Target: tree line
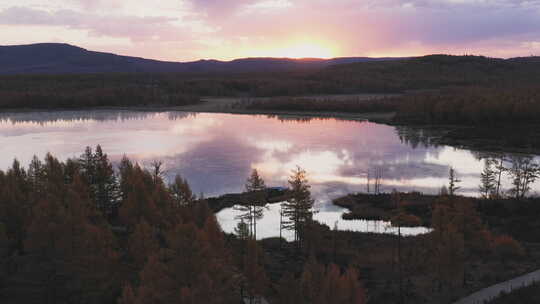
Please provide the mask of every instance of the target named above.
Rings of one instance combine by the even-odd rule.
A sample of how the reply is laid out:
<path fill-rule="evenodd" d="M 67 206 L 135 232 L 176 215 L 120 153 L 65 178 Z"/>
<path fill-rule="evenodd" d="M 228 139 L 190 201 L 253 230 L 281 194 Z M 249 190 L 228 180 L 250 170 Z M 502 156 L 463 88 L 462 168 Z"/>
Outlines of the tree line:
<path fill-rule="evenodd" d="M 526 86 L 522 85 L 518 87 L 506 88 L 494 88 L 476 87 L 449 89 L 436 92 L 412 94 L 396 97 L 398 103 L 395 121 L 403 123 L 440 124 L 495 125 L 502 123 L 536 123 L 540 110 L 540 86 Z"/>
<path fill-rule="evenodd" d="M 368 113 L 373 112 L 394 112 L 397 108 L 397 99 L 379 97 L 366 98 L 358 97 L 354 97 L 346 99 L 320 98 L 298 97 L 279 97 L 264 99 L 242 100 L 233 105 L 233 108 L 257 110 L 297 111 L 330 112 Z"/>
<path fill-rule="evenodd" d="M 199 103 L 199 96 L 186 92 L 180 88 L 157 80 L 153 75 L 136 76 L 132 75 L 113 75 L 58 75 L 4 76 L 0 85 L 0 108 L 6 109 L 27 108 L 45 109 L 54 108 L 71 108 L 113 106 L 176 106 Z"/>
<path fill-rule="evenodd" d="M 366 62 L 338 65 L 312 70 L 267 71 L 243 73 L 125 73 L 69 75 L 24 75 L 2 76 L 0 83 L 0 107 L 5 108 L 31 107 L 36 108 L 130 105 L 182 105 L 196 101 L 198 96 L 257 97 L 295 96 L 325 94 L 382 93 L 402 93 L 414 90 L 435 90 L 449 88 L 515 88 L 521 86 L 535 86 L 540 79 L 539 62 L 533 58 L 525 58 L 506 60 L 474 56 L 461 56 L 432 55 L 422 57 L 388 61 Z"/>

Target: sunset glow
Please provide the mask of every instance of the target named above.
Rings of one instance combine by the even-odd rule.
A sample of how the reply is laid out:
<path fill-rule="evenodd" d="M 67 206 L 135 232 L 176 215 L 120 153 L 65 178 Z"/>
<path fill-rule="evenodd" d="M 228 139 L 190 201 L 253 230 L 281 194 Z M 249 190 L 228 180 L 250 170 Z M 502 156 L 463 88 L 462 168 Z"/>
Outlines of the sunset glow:
<path fill-rule="evenodd" d="M 295 58 L 316 57 L 320 58 L 362 56 L 415 56 L 435 53 L 464 54 L 480 54 L 495 57 L 529 56 L 540 53 L 540 3 L 536 1 L 419 0 L 367 1 L 343 0 L 330 1 L 312 0 L 227 0 L 220 1 L 200 0 L 166 0 L 155 3 L 126 0 L 103 1 L 75 0 L 5 0 L 0 3 L 0 34 L 3 45 L 45 42 L 59 42 L 72 44 L 92 50 L 171 61 L 189 61 L 203 58 L 225 60 L 247 57 L 288 57 Z"/>
<path fill-rule="evenodd" d="M 301 58 L 328 58 L 337 57 L 336 53 L 329 47 L 313 43 L 303 43 L 301 44 L 293 45 L 280 50 L 280 49 L 275 51 L 276 55 L 272 56 L 275 57 Z"/>

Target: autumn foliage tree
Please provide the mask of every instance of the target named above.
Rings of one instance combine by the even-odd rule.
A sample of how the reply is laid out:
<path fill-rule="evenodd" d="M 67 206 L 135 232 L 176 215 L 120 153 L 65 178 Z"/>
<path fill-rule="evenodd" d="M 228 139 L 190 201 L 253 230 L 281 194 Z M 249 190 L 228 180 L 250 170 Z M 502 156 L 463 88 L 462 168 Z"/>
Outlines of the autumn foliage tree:
<path fill-rule="evenodd" d="M 122 303 L 126 303 L 135 293 L 138 303 L 230 303 L 237 299 L 231 273 L 225 266 L 228 262 L 221 242 L 217 240 L 212 241 L 212 234 L 218 232 L 213 230 L 212 225 L 200 229 L 193 223 L 181 224 L 166 234 L 167 245 L 149 258 L 140 275 L 140 284 L 134 291 L 124 290 Z"/>
<path fill-rule="evenodd" d="M 367 303 L 366 293 L 365 289 L 360 281 L 358 272 L 353 268 L 349 268 L 343 271 L 337 266 L 333 264 L 325 266 L 318 263 L 313 256 L 312 256 L 305 265 L 299 281 L 295 281 L 289 274 L 284 276 L 278 289 L 280 294 L 280 303 L 323 304 L 331 303 L 346 304 L 360 304 Z"/>
<path fill-rule="evenodd" d="M 242 267 L 245 278 L 244 290 L 246 291 L 245 298 L 251 303 L 258 303 L 260 299 L 266 292 L 269 284 L 265 271 L 263 261 L 263 254 L 261 249 L 255 240 L 250 240 L 246 242 L 247 249 L 243 259 L 243 263 Z"/>
<path fill-rule="evenodd" d="M 503 262 L 503 263 L 512 258 L 519 258 L 525 255 L 525 251 L 519 242 L 518 242 L 511 237 L 507 235 L 503 235 L 496 237 L 493 241 L 493 247 L 496 254 Z"/>
<path fill-rule="evenodd" d="M 99 146 L 94 153 L 89 147 L 81 158 L 61 162 L 49 154 L 42 160 L 34 157 L 27 171 L 16 160 L 7 172 L 0 171 L 0 254 L 3 259 L 0 267 L 7 263 L 12 265 L 9 277 L 5 278 L 0 268 L 0 293 L 7 303 L 89 303 L 115 303 L 120 296 L 121 303 L 172 303 L 232 303 L 240 300 L 239 286 L 242 270 L 234 265 L 223 234 L 215 217 L 204 201 L 196 201 L 187 183 L 183 183 L 182 193 L 192 202 L 179 204 L 177 195 L 162 179 L 124 157 L 116 172 Z M 249 261 L 261 261 L 257 257 Z M 260 272 L 248 272 L 254 275 Z"/>

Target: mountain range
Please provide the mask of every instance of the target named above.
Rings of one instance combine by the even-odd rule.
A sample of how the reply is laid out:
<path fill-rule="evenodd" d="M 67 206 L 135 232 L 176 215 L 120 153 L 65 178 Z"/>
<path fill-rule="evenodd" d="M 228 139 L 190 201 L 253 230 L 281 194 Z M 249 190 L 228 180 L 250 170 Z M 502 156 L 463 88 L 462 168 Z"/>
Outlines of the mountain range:
<path fill-rule="evenodd" d="M 6 75 L 19 74 L 74 74 L 97 73 L 131 73 L 135 72 L 158 73 L 164 72 L 175 73 L 238 73 L 262 71 L 277 71 L 303 69 L 315 69 L 334 65 L 364 62 L 396 60 L 401 58 L 385 58 L 349 57 L 326 59 L 307 58 L 303 59 L 277 58 L 246 58 L 229 61 L 209 60 L 202 60 L 190 62 L 171 62 L 154 60 L 136 57 L 124 56 L 108 53 L 91 51 L 73 45 L 57 43 L 42 43 L 26 45 L 0 46 L 0 74 Z"/>

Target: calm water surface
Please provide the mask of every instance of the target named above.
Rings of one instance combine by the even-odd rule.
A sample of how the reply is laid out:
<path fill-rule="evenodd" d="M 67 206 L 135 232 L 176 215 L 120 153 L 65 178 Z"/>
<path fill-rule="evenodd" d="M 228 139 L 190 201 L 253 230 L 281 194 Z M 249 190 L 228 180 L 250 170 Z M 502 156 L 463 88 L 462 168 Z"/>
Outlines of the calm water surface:
<path fill-rule="evenodd" d="M 393 189 L 436 193 L 447 181 L 449 166 L 453 166 L 462 182 L 462 194 L 476 195 L 483 163 L 474 152 L 445 146 L 431 147 L 403 142 L 395 127 L 367 122 L 347 121 L 331 119 L 315 120 L 282 119 L 263 116 L 222 114 L 191 114 L 180 112 L 88 111 L 64 111 L 60 112 L 0 113 L 0 167 L 6 169 L 15 157 L 26 165 L 34 154 L 43 157 L 47 151 L 62 159 L 79 156 L 85 147 L 100 144 L 113 161 L 118 161 L 124 154 L 146 166 L 155 160 L 163 160 L 168 177 L 180 174 L 188 179 L 194 191 L 209 196 L 242 191 L 246 178 L 254 167 L 264 178 L 268 186 L 285 186 L 290 170 L 297 165 L 307 169 L 318 212 L 316 218 L 332 227 L 336 221 L 340 229 L 394 233 L 385 222 L 343 221 L 339 218 L 344 210 L 329 203 L 332 199 L 347 193 L 366 190 L 366 172 L 383 168 L 382 191 L 389 191 Z M 258 230 L 263 237 L 276 235 L 275 222 L 279 223 L 278 205 L 271 205 Z M 230 209 L 219 212 L 218 217 L 225 231 L 231 231 L 236 224 L 235 211 Z M 425 228 L 415 228 L 404 231 L 411 234 L 425 232 Z"/>

